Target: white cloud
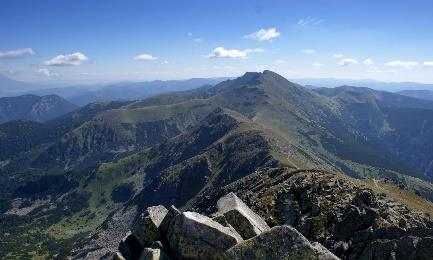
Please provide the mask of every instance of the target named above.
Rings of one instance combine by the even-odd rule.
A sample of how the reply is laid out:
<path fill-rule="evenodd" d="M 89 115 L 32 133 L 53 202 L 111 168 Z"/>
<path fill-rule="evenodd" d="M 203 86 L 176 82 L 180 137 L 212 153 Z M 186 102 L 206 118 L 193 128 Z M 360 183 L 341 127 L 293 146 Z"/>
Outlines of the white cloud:
<path fill-rule="evenodd" d="M 420 66 L 419 62 L 413 61 L 391 61 L 384 64 L 386 67 L 395 68 L 401 68 L 409 70 L 411 70 Z"/>
<path fill-rule="evenodd" d="M 88 57 L 87 57 L 83 54 L 79 52 L 74 53 L 66 55 L 59 55 L 49 60 L 43 62 L 44 65 L 55 66 L 75 66 L 80 65 L 88 61 Z"/>
<path fill-rule="evenodd" d="M 195 38 L 193 41 L 196 43 L 200 43 L 204 41 L 204 39 L 202 38 Z"/>
<path fill-rule="evenodd" d="M 5 51 L 0 51 L 0 58 L 16 58 L 28 55 L 33 55 L 37 53 L 32 49 L 30 48 L 24 48 L 26 49 L 21 49 Z"/>
<path fill-rule="evenodd" d="M 312 54 L 316 52 L 316 50 L 312 49 L 306 49 L 302 50 L 302 52 L 308 54 Z"/>
<path fill-rule="evenodd" d="M 319 69 L 325 65 L 321 63 L 320 63 L 316 61 L 313 63 L 312 62 L 312 67 L 316 69 Z"/>
<path fill-rule="evenodd" d="M 193 35 L 193 33 L 192 32 L 188 32 L 187 35 L 188 37 L 192 37 Z"/>
<path fill-rule="evenodd" d="M 135 55 L 134 60 L 152 61 L 156 60 L 159 58 L 157 57 L 156 57 L 150 54 L 140 54 L 136 56 Z"/>
<path fill-rule="evenodd" d="M 370 66 L 374 64 L 373 60 L 369 58 L 368 58 L 364 60 L 363 63 L 368 66 Z"/>
<path fill-rule="evenodd" d="M 268 29 L 260 29 L 260 30 L 255 32 L 248 35 L 245 35 L 244 38 L 257 40 L 260 41 L 269 41 L 279 36 L 280 36 L 280 32 L 278 32 L 276 28 L 270 28 Z"/>
<path fill-rule="evenodd" d="M 214 49 L 212 53 L 207 56 L 209 58 L 245 58 L 247 57 L 247 53 L 244 51 L 234 49 L 228 50 L 223 47 L 218 47 Z"/>
<path fill-rule="evenodd" d="M 165 60 L 160 63 L 165 65 L 170 63 L 169 62 L 169 61 Z"/>
<path fill-rule="evenodd" d="M 324 22 L 324 20 L 312 17 L 309 17 L 305 18 L 298 20 L 297 25 L 303 27 L 315 25 L 318 25 Z"/>
<path fill-rule="evenodd" d="M 243 58 L 241 59 L 247 58 L 247 54 L 250 53 L 259 53 L 264 52 L 264 50 L 260 48 L 252 49 L 239 50 L 235 49 L 226 49 L 223 47 L 218 47 L 211 51 L 213 52 L 205 57 L 210 58 Z"/>
<path fill-rule="evenodd" d="M 336 54 L 332 57 L 337 58 L 343 58 L 344 57 L 343 54 Z"/>
<path fill-rule="evenodd" d="M 338 62 L 338 65 L 343 66 L 347 66 L 357 64 L 358 62 L 357 60 L 348 58 L 349 59 L 343 59 Z"/>
<path fill-rule="evenodd" d="M 47 77 L 59 76 L 59 74 L 51 71 L 49 69 L 45 68 L 40 68 L 37 70 L 37 74 L 38 73 Z"/>
<path fill-rule="evenodd" d="M 287 61 L 283 60 L 275 60 L 275 63 L 279 64 L 283 64 Z"/>
<path fill-rule="evenodd" d="M 425 61 L 427 62 L 423 62 L 423 66 L 428 67 L 433 67 L 433 61 Z"/>

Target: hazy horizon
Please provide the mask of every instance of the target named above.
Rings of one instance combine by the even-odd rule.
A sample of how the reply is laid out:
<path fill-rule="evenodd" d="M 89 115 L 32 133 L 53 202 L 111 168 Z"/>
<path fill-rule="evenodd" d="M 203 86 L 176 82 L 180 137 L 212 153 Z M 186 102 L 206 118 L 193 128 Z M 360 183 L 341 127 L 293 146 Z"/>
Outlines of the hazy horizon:
<path fill-rule="evenodd" d="M 433 40 L 429 29 L 433 22 L 430 12 L 433 3 L 429 1 L 393 1 L 392 4 L 374 1 L 337 1 L 329 0 L 325 3 L 313 1 L 292 2 L 288 4 L 284 1 L 223 1 L 215 5 L 198 1 L 187 3 L 172 1 L 153 2 L 131 1 L 127 3 L 112 1 L 77 1 L 71 2 L 41 1 L 36 4 L 29 1 L 3 1 L 0 13 L 0 33 L 3 39 L 0 43 L 0 72 L 16 80 L 31 82 L 72 82 L 96 82 L 139 81 L 240 76 L 247 71 L 272 70 L 290 79 L 315 78 L 353 79 L 360 80 L 371 79 L 387 82 L 406 82 L 433 83 L 433 55 L 429 55 Z"/>

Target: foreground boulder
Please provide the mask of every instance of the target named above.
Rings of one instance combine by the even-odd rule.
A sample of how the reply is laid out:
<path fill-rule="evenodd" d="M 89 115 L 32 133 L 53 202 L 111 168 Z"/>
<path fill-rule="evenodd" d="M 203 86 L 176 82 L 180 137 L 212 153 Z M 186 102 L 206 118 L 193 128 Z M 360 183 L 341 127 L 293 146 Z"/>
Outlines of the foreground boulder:
<path fill-rule="evenodd" d="M 233 247 L 227 251 L 226 256 L 229 259 L 330 259 L 339 259 L 325 248 L 319 244 L 312 244 L 301 234 L 293 228 L 287 225 L 283 226 L 278 226 L 262 233 L 260 235 L 245 241 Z"/>
<path fill-rule="evenodd" d="M 113 259 L 124 260 L 158 260 L 181 259 L 219 259 L 223 260 L 246 259 L 339 259 L 319 243 L 311 243 L 300 233 L 290 226 L 276 226 L 271 229 L 261 217 L 255 213 L 232 192 L 218 200 L 217 205 L 218 211 L 212 218 L 193 212 L 182 212 L 172 205 L 168 210 L 161 206 L 147 208 L 132 225 L 133 233 L 124 238 L 120 244 L 119 249 L 120 253 L 114 254 Z M 242 237 L 249 238 L 245 241 Z"/>
<path fill-rule="evenodd" d="M 124 258 L 127 259 L 138 259 L 141 254 L 143 248 L 140 244 L 135 238 L 130 231 L 122 240 L 119 245 L 119 251 Z M 116 254 L 112 257 L 115 259 L 119 259 L 120 256 Z"/>
<path fill-rule="evenodd" d="M 233 193 L 229 193 L 223 197 L 218 200 L 217 205 L 218 211 L 217 216 L 214 218 L 221 223 L 221 221 L 225 221 L 229 224 L 241 235 L 243 239 L 248 239 L 258 235 L 261 233 L 270 229 L 266 222 L 259 216 L 255 213 L 241 200 Z"/>
<path fill-rule="evenodd" d="M 168 211 L 161 223 L 159 227 L 159 229 L 164 236 L 166 236 L 170 225 L 174 218 L 178 215 L 182 214 L 182 212 L 172 205 L 168 210 Z"/>
<path fill-rule="evenodd" d="M 193 212 L 184 212 L 174 218 L 169 228 L 167 238 L 173 254 L 180 259 L 222 259 L 226 250 L 242 241 L 242 238 L 227 227 L 225 227 L 209 218 L 200 214 Z"/>
<path fill-rule="evenodd" d="M 147 208 L 138 218 L 133 224 L 131 230 L 132 233 L 136 239 L 140 244 L 143 247 L 147 246 L 160 239 L 161 235 L 159 227 L 167 214 L 168 210 L 163 206 L 159 205 L 161 206 L 156 206 Z"/>

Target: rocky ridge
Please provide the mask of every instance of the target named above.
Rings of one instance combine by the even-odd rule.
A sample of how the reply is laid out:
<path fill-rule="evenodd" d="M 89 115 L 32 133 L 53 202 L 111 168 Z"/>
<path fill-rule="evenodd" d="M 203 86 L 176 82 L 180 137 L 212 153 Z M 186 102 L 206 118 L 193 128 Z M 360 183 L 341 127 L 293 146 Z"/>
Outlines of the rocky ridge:
<path fill-rule="evenodd" d="M 133 223 L 130 231 L 122 240 L 119 245 L 119 252 L 113 253 L 113 259 L 236 259 L 339 259 L 318 242 L 311 243 L 300 233 L 289 225 L 275 226 L 271 229 L 266 222 L 246 205 L 232 192 L 217 200 L 218 211 L 209 217 L 195 212 L 182 212 L 173 206 L 168 209 L 160 205 L 147 208 Z"/>
<path fill-rule="evenodd" d="M 289 225 L 293 227 L 309 240 L 318 242 L 342 259 L 430 259 L 433 254 L 433 219 L 425 213 L 418 212 L 384 193 L 376 193 L 361 180 L 355 180 L 341 174 L 317 170 L 294 170 L 279 168 L 257 171 L 257 172 L 225 187 L 220 191 L 208 196 L 192 208 L 201 212 L 211 212 L 216 209 L 210 205 L 220 196 L 229 192 L 234 192 L 256 211 L 260 216 L 266 216 L 266 221 L 270 226 Z"/>

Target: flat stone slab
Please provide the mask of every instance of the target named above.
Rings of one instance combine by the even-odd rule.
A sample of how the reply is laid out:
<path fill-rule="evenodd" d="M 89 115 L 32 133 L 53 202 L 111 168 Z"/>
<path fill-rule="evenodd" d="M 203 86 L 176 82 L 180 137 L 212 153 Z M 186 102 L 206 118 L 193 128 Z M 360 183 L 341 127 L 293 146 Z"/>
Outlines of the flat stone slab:
<path fill-rule="evenodd" d="M 193 212 L 184 212 L 173 219 L 170 225 L 167 238 L 172 252 L 177 258 L 184 259 L 220 259 L 224 257 L 224 253 L 226 250 L 243 241 L 241 237 L 232 231 L 227 227 L 225 227 L 206 216 Z"/>
<path fill-rule="evenodd" d="M 220 198 L 217 203 L 218 212 L 215 218 L 220 221 L 220 218 L 218 218 L 218 214 L 225 216 L 225 221 L 229 224 L 241 235 L 243 239 L 248 239 L 258 235 L 265 231 L 269 230 L 270 228 L 264 220 L 247 206 L 246 204 L 233 193 L 230 193 Z"/>

